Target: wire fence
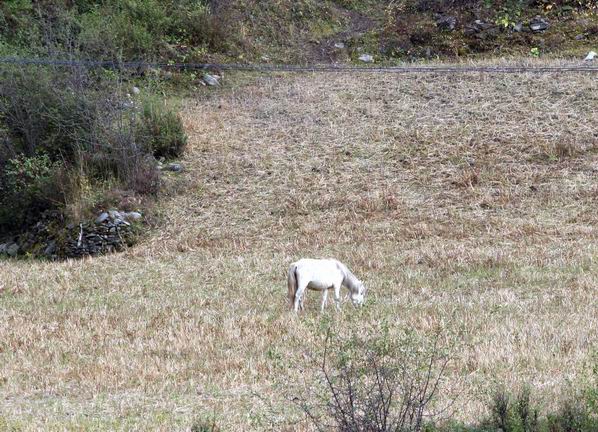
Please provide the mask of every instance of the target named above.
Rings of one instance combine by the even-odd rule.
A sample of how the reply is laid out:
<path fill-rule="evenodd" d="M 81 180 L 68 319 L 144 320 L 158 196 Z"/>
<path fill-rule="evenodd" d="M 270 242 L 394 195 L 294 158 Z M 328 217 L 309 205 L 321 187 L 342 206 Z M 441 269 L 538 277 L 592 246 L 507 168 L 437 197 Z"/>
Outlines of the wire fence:
<path fill-rule="evenodd" d="M 202 63 L 174 63 L 134 61 L 130 62 L 81 60 L 33 58 L 5 57 L 0 58 L 0 64 L 25 65 L 42 65 L 71 68 L 79 67 L 142 70 L 152 69 L 164 69 L 184 71 L 195 70 L 218 70 L 260 72 L 328 72 L 351 73 L 395 73 L 399 74 L 420 73 L 445 74 L 472 73 L 533 73 L 537 74 L 556 73 L 598 73 L 598 64 L 584 63 L 540 66 L 526 65 L 416 65 L 394 66 L 363 66 L 339 64 L 297 65 L 275 64 Z"/>

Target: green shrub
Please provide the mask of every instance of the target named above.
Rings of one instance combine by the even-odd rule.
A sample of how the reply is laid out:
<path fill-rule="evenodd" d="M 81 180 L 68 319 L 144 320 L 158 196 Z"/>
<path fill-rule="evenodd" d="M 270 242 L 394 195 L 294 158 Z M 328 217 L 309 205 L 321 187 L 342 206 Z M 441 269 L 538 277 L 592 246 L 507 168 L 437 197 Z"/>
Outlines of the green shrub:
<path fill-rule="evenodd" d="M 171 158 L 180 156 L 185 148 L 187 143 L 187 139 L 181 119 L 178 114 L 167 106 L 164 102 L 154 98 L 149 98 L 143 103 L 143 107 L 138 137 L 140 142 L 144 142 L 147 147 L 147 151 L 157 157 Z"/>
<path fill-rule="evenodd" d="M 530 390 L 525 388 L 513 399 L 506 391 L 502 390 L 496 391 L 492 398 L 491 411 L 491 419 L 489 423 L 495 430 L 501 430 L 505 432 L 534 432 L 538 431 L 538 409 L 531 404 L 530 395 Z"/>
<path fill-rule="evenodd" d="M 548 429 L 552 432 L 589 432 L 597 430 L 598 422 L 592 420 L 581 401 L 567 400 L 569 401 L 565 401 L 557 413 L 548 416 Z"/>
<path fill-rule="evenodd" d="M 0 2 L 0 34 L 9 43 L 20 46 L 25 45 L 37 36 L 35 27 L 30 25 L 33 18 L 33 5 L 31 0 L 18 0 L 16 1 L 6 1 Z"/>
<path fill-rule="evenodd" d="M 88 84 L 83 77 L 56 72 L 48 68 L 31 67 L 26 69 L 14 68 L 4 69 L 0 83 L 0 109 L 4 126 L 11 137 L 15 153 L 30 156 L 43 152 L 54 160 L 58 159 L 73 160 L 78 150 L 88 145 L 93 139 L 92 134 L 97 130 L 96 126 L 100 118 L 100 108 L 92 93 L 85 89 Z"/>
<path fill-rule="evenodd" d="M 593 353 L 591 360 L 591 364 L 587 380 L 586 388 L 584 389 L 584 393 L 588 411 L 595 417 L 598 417 L 598 350 Z"/>
<path fill-rule="evenodd" d="M 35 216 L 43 211 L 57 207 L 61 204 L 64 191 L 60 181 L 63 167 L 60 163 L 51 161 L 47 155 L 42 155 L 29 157 L 21 155 L 7 161 L 0 173 L 0 229 L 4 230 L 18 227 L 30 217 Z"/>
<path fill-rule="evenodd" d="M 163 1 L 153 0 L 130 0 L 126 2 L 114 1 L 106 1 L 80 14 L 80 33 L 78 37 L 81 51 L 93 56 L 107 59 L 148 60 L 162 59 L 166 56 L 180 61 L 186 58 L 188 46 L 206 46 L 215 51 L 223 51 L 228 47 L 227 40 L 229 36 L 224 32 L 225 26 L 219 24 L 211 14 L 206 1 L 180 0 Z"/>
<path fill-rule="evenodd" d="M 583 396 L 572 397 L 563 401 L 555 412 L 550 413 L 543 417 L 539 415 L 540 409 L 531 403 L 530 390 L 526 388 L 514 398 L 504 390 L 497 391 L 493 396 L 490 406 L 491 415 L 489 420 L 483 423 L 478 430 L 486 432 L 594 432 L 598 429 L 598 419 L 588 410 Z"/>
<path fill-rule="evenodd" d="M 196 419 L 191 427 L 191 432 L 218 432 L 221 430 L 218 426 L 216 422 L 215 417 L 201 417 Z"/>
<path fill-rule="evenodd" d="M 186 145 L 186 137 L 180 117 L 162 101 L 151 98 L 140 107 L 128 97 L 118 76 L 83 69 L 63 70 L 46 67 L 26 67 L 4 69 L 0 83 L 0 222 L 0 231 L 20 229 L 35 221 L 27 215 L 34 216 L 45 210 L 58 208 L 70 212 L 74 220 L 92 211 L 88 207 L 103 201 L 100 193 L 109 193 L 110 188 L 124 189 L 139 195 L 156 195 L 160 186 L 160 175 L 154 155 L 161 157 L 179 156 Z"/>

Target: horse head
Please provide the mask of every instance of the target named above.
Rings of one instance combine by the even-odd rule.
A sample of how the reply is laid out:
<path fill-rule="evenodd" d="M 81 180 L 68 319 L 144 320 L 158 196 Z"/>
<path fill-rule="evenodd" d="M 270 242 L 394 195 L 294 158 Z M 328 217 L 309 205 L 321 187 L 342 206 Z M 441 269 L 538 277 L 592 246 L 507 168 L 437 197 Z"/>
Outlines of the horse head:
<path fill-rule="evenodd" d="M 353 290 L 351 290 L 351 298 L 352 302 L 355 306 L 359 306 L 363 305 L 367 289 L 364 284 L 360 281 L 355 285 Z"/>

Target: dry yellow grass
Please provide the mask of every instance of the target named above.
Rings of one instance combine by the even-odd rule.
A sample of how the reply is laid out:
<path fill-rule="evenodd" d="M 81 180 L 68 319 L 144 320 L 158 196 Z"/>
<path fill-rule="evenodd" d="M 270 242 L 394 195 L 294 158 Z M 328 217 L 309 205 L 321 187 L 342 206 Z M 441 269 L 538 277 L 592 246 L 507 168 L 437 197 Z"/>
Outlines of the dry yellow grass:
<path fill-rule="evenodd" d="M 298 319 L 287 312 L 285 272 L 289 263 L 302 256 L 333 256 L 346 262 L 369 286 L 368 306 L 357 312 L 346 304 L 341 314 L 328 313 L 336 327 L 360 330 L 386 320 L 394 327 L 406 326 L 424 335 L 441 326 L 460 347 L 448 378 L 461 394 L 457 417 L 474 422 L 484 413 L 483 398 L 498 382 L 513 388 L 530 383 L 539 399 L 549 406 L 572 383 L 576 385 L 598 340 L 597 271 L 598 181 L 598 85 L 593 75 L 476 75 L 309 74 L 260 77 L 249 84 L 184 101 L 184 117 L 191 139 L 184 175 L 170 181 L 170 195 L 162 202 L 162 225 L 148 240 L 124 253 L 91 260 L 57 263 L 0 261 L 0 429 L 33 430 L 187 430 L 197 416 L 214 413 L 223 430 L 306 429 L 296 413 L 280 411 L 285 384 L 307 382 L 313 372 L 300 366 L 323 340 L 316 296 L 308 295 L 306 313 Z"/>

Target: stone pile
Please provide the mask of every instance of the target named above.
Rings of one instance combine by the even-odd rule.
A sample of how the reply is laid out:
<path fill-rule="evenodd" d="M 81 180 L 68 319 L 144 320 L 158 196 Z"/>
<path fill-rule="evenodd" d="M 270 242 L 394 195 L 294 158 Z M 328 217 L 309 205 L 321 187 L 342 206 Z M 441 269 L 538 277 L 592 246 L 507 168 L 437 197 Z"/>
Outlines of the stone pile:
<path fill-rule="evenodd" d="M 131 245 L 134 233 L 130 221 L 141 219 L 141 214 L 136 212 L 124 213 L 113 210 L 101 213 L 94 222 L 81 223 L 77 226 L 70 225 L 67 227 L 68 233 L 67 239 L 63 244 L 61 249 L 65 257 L 70 257 L 74 258 L 92 255 L 104 254 L 121 250 L 127 245 Z"/>
<path fill-rule="evenodd" d="M 142 219 L 142 215 L 137 212 L 121 212 L 113 210 L 100 214 L 95 220 L 65 226 L 61 218 L 51 214 L 43 215 L 41 220 L 28 231 L 0 245 L 0 255 L 4 254 L 9 256 L 28 255 L 56 260 L 60 259 L 99 255 L 121 250 L 125 247 L 133 244 L 135 237 L 135 231 L 133 223 Z"/>

